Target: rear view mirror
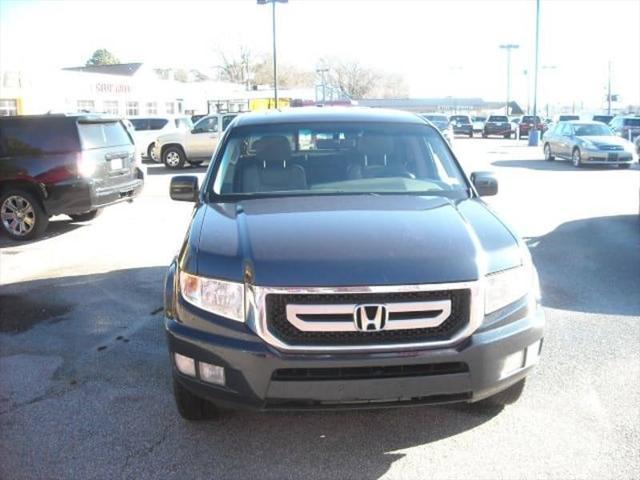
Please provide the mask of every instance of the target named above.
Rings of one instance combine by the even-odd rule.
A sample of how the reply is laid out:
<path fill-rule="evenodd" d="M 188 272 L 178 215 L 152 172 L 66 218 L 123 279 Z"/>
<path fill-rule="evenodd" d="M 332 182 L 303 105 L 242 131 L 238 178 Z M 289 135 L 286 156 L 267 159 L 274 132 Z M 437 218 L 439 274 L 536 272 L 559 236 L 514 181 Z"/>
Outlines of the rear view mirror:
<path fill-rule="evenodd" d="M 190 175 L 181 175 L 172 177 L 170 184 L 170 198 L 177 201 L 195 202 L 198 198 L 199 189 L 198 184 L 198 177 Z"/>
<path fill-rule="evenodd" d="M 495 196 L 498 192 L 498 182 L 493 173 L 491 172 L 475 172 L 471 174 L 471 180 L 477 192 L 481 196 Z"/>

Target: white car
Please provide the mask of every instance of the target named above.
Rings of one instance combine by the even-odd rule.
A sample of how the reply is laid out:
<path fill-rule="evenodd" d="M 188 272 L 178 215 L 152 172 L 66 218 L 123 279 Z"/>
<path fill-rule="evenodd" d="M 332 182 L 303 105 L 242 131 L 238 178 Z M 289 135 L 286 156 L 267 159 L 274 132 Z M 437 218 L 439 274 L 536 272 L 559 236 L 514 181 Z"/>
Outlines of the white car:
<path fill-rule="evenodd" d="M 182 168 L 186 161 L 192 165 L 199 165 L 211 158 L 214 151 L 223 132 L 231 122 L 239 114 L 235 113 L 221 113 L 206 116 L 196 122 L 191 130 L 183 130 L 158 136 L 155 141 L 154 155 L 168 168 L 175 169 Z"/>
<path fill-rule="evenodd" d="M 132 132 L 136 146 L 142 155 L 159 163 L 159 158 L 154 155 L 154 143 L 158 135 L 182 131 L 189 131 L 193 126 L 190 117 L 186 116 L 178 116 L 168 115 L 166 116 L 149 116 L 129 117 L 129 120 L 133 126 L 134 131 Z"/>

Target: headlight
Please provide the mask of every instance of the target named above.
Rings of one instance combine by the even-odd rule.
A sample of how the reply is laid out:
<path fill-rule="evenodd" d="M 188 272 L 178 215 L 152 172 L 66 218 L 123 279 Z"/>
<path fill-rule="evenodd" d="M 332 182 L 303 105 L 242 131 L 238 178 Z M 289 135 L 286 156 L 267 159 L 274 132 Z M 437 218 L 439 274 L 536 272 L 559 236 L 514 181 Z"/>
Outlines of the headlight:
<path fill-rule="evenodd" d="M 531 293 L 533 300 L 539 301 L 540 295 L 537 273 L 530 259 L 527 257 L 521 266 L 498 272 L 486 276 L 487 284 L 485 298 L 485 314 L 489 314 L 498 310 L 520 299 L 526 295 Z"/>
<path fill-rule="evenodd" d="M 591 142 L 589 141 L 583 141 L 582 144 L 586 149 L 595 150 L 599 150 L 599 147 Z"/>
<path fill-rule="evenodd" d="M 244 322 L 244 284 L 240 283 L 201 277 L 184 272 L 180 272 L 180 290 L 183 297 L 190 303 L 202 309 L 221 316 L 234 320 Z"/>

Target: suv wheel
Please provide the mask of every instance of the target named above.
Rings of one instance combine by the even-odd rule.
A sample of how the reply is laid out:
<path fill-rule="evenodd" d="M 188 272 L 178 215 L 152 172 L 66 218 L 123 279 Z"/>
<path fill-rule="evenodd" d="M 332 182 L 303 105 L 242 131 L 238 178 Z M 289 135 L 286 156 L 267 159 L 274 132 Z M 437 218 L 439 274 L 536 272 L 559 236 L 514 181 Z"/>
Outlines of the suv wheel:
<path fill-rule="evenodd" d="M 0 195 L 0 223 L 4 231 L 14 240 L 29 240 L 39 237 L 46 229 L 49 222 L 49 219 L 37 198 L 32 194 L 24 190 L 18 189 L 11 189 Z"/>
<path fill-rule="evenodd" d="M 97 209 L 81 214 L 70 214 L 68 215 L 73 221 L 78 222 L 83 222 L 92 220 L 98 216 L 99 216 L 102 211 L 101 209 Z"/>
<path fill-rule="evenodd" d="M 572 162 L 574 167 L 578 168 L 582 167 L 581 154 L 579 149 L 576 147 L 573 151 L 572 156 Z"/>
<path fill-rule="evenodd" d="M 173 169 L 178 169 L 183 167 L 185 162 L 185 157 L 183 152 L 181 148 L 177 147 L 169 147 L 165 149 L 162 155 L 162 160 L 166 167 Z"/>
<path fill-rule="evenodd" d="M 155 153 L 155 143 L 152 143 L 148 146 L 147 151 L 147 158 L 150 159 L 155 162 L 158 162 L 158 159 Z"/>
<path fill-rule="evenodd" d="M 500 407 L 512 404 L 519 400 L 523 393 L 525 387 L 526 379 L 523 379 L 506 389 L 490 397 L 478 402 L 478 406 L 482 408 L 485 407 Z"/>
<path fill-rule="evenodd" d="M 551 151 L 551 148 L 549 143 L 546 143 L 544 146 L 544 156 L 546 161 L 553 161 L 555 158 Z"/>
<path fill-rule="evenodd" d="M 173 390 L 175 402 L 179 413 L 183 419 L 194 421 L 210 419 L 216 416 L 217 411 L 214 405 L 207 401 L 193 394 L 183 386 L 174 378 L 173 381 Z"/>

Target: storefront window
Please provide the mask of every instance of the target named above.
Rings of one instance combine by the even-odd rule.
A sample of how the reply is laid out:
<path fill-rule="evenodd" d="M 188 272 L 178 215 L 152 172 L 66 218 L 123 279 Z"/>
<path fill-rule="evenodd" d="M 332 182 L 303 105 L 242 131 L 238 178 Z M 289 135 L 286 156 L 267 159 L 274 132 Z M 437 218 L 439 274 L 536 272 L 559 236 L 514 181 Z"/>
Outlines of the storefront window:
<path fill-rule="evenodd" d="M 147 102 L 146 106 L 147 114 L 157 114 L 157 103 L 155 102 Z"/>
<path fill-rule="evenodd" d="M 78 100 L 77 103 L 77 107 L 78 111 L 94 112 L 95 110 L 95 104 L 93 100 Z"/>
<path fill-rule="evenodd" d="M 17 100 L 13 99 L 0 99 L 0 116 L 10 116 L 18 114 L 17 107 Z"/>
<path fill-rule="evenodd" d="M 109 114 L 113 114 L 115 115 L 119 114 L 119 108 L 118 101 L 104 101 L 103 106 L 104 104 L 104 112 Z"/>
<path fill-rule="evenodd" d="M 139 115 L 139 109 L 138 102 L 127 102 L 126 106 L 127 108 L 127 114 L 128 116 Z"/>
<path fill-rule="evenodd" d="M 166 113 L 169 114 L 174 114 L 175 112 L 175 106 L 173 102 L 167 102 L 166 105 Z"/>

